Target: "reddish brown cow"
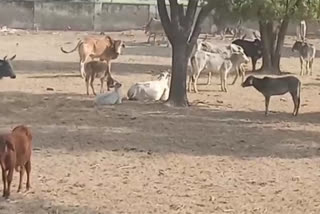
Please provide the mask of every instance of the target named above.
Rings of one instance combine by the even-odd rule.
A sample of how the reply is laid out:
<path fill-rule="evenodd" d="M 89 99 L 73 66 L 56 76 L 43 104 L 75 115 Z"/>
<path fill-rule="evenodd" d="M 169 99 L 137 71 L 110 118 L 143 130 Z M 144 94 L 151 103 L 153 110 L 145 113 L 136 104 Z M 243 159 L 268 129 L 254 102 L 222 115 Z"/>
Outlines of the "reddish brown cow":
<path fill-rule="evenodd" d="M 10 190 L 13 174 L 14 169 L 20 173 L 20 176 L 18 190 L 19 193 L 21 189 L 24 170 L 26 170 L 27 176 L 26 190 L 30 190 L 30 180 L 31 164 L 32 142 L 32 135 L 30 129 L 23 125 L 19 125 L 14 128 L 11 133 L 7 134 L 0 135 L 0 163 L 2 171 L 3 189 L 3 197 L 8 198 L 10 195 Z"/>

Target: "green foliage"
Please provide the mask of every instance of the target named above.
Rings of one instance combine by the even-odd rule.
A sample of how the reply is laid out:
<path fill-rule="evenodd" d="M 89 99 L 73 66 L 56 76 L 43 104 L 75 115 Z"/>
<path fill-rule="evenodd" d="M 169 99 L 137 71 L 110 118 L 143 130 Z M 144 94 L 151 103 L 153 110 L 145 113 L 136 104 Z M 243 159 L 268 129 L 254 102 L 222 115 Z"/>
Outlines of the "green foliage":
<path fill-rule="evenodd" d="M 210 0 L 214 2 L 216 11 L 223 16 L 240 17 L 244 20 L 253 19 L 271 20 L 273 21 L 277 20 L 279 21 L 286 17 L 296 19 L 311 19 L 320 18 L 320 0 Z"/>

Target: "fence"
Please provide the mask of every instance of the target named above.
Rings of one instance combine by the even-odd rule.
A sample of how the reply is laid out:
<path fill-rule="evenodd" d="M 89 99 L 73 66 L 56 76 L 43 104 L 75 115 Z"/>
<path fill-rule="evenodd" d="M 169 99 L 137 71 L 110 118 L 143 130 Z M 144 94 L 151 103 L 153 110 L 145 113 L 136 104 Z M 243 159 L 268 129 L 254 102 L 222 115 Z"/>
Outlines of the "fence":
<path fill-rule="evenodd" d="M 80 31 L 119 31 L 133 29 L 141 29 L 146 23 L 151 16 L 157 16 L 156 0 L 0 0 L 0 25 L 5 25 L 11 28 L 33 29 L 37 28 L 40 30 L 64 30 L 68 28 Z M 308 32 L 318 33 L 319 26 L 318 22 L 308 25 Z M 207 18 L 203 28 L 203 32 L 210 32 L 211 26 L 213 24 L 211 19 Z M 288 30 L 289 34 L 295 34 L 295 23 L 291 23 Z M 245 23 L 246 25 L 257 29 L 257 22 Z M 182 1 L 186 4 L 187 0 Z"/>

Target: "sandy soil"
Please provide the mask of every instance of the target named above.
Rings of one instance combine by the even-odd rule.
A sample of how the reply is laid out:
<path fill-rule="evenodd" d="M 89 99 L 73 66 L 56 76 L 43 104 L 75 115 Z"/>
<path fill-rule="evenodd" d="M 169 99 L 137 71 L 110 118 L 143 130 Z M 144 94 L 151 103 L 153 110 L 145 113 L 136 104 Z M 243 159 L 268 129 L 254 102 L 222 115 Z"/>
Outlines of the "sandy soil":
<path fill-rule="evenodd" d="M 67 55 L 60 52 L 60 46 L 70 49 L 87 33 L 65 32 L 38 32 L 40 33 L 0 36 L 0 54 L 4 55 L 18 54 L 13 64 L 17 74 L 17 79 L 2 79 L 0 86 L 0 131 L 7 131 L 19 124 L 26 124 L 32 128 L 34 136 L 32 180 L 32 191 L 20 194 L 16 193 L 18 176 L 15 172 L 12 196 L 8 202 L 0 198 L 0 214 L 45 214 L 72 213 L 76 214 L 107 213 L 261 213 L 320 213 L 320 148 L 319 141 L 320 133 L 319 100 L 320 60 L 316 57 L 313 76 L 300 78 L 303 83 L 301 115 L 292 118 L 293 105 L 289 95 L 272 98 L 270 106 L 271 113 L 269 117 L 264 116 L 264 98 L 252 88 L 241 89 L 239 80 L 234 86 L 229 85 L 229 93 L 220 92 L 219 79 L 215 77 L 212 85 L 207 86 L 205 74 L 200 80 L 199 94 L 188 94 L 192 107 L 187 109 L 169 108 L 159 104 L 133 102 L 125 101 L 122 105 L 98 108 L 93 103 L 93 96 L 86 96 L 84 80 L 79 77 L 77 53 Z M 120 32 L 110 34 L 126 41 L 127 46 L 122 56 L 115 60 L 112 66 L 114 77 L 124 84 L 124 92 L 134 82 L 153 79 L 149 71 L 169 68 L 171 48 L 145 45 L 146 37 L 142 32 Z M 284 71 L 299 74 L 299 58 L 289 50 L 293 42 L 289 36 L 284 47 L 282 65 Z M 309 39 L 319 48 L 320 39 Z"/>

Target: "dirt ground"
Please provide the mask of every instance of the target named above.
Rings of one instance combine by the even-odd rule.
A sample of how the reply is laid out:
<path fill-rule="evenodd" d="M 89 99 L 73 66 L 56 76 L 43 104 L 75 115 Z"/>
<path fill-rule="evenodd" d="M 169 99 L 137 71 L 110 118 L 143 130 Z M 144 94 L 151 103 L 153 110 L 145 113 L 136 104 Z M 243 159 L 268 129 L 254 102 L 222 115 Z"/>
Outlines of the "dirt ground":
<path fill-rule="evenodd" d="M 289 95 L 280 96 L 271 98 L 269 118 L 264 116 L 264 97 L 252 88 L 240 88 L 240 80 L 234 86 L 230 85 L 228 93 L 220 92 L 219 78 L 215 77 L 212 85 L 206 86 L 206 74 L 200 79 L 199 94 L 188 94 L 192 107 L 186 109 L 170 108 L 157 104 L 125 101 L 121 105 L 99 108 L 94 105 L 92 96 L 86 96 L 84 80 L 79 77 L 77 53 L 63 54 L 59 48 L 72 49 L 79 39 L 88 34 L 84 32 L 40 32 L 25 34 L 0 36 L 0 56 L 18 54 L 13 64 L 17 74 L 17 79 L 2 79 L 0 83 L 0 131 L 8 131 L 18 124 L 25 124 L 31 127 L 34 135 L 32 164 L 32 191 L 16 194 L 19 175 L 15 172 L 11 200 L 0 199 L 0 214 L 40 214 L 147 213 L 235 213 L 266 213 L 305 214 L 320 213 L 320 117 L 319 113 L 320 59 L 315 59 L 313 77 L 300 77 L 303 84 L 301 109 L 299 117 L 292 117 L 293 104 Z M 120 57 L 113 62 L 112 69 L 115 78 L 124 84 L 123 94 L 134 82 L 152 79 L 150 71 L 168 68 L 171 61 L 171 48 L 145 45 L 146 37 L 142 31 L 110 33 L 115 38 L 123 39 L 127 46 Z M 282 70 L 298 75 L 300 67 L 297 54 L 291 52 L 292 38 L 288 37 L 283 51 Z M 320 51 L 320 39 L 310 39 L 316 46 Z M 219 39 L 212 39 L 217 43 L 222 43 Z M 98 80 L 95 88 L 98 92 Z"/>

